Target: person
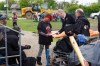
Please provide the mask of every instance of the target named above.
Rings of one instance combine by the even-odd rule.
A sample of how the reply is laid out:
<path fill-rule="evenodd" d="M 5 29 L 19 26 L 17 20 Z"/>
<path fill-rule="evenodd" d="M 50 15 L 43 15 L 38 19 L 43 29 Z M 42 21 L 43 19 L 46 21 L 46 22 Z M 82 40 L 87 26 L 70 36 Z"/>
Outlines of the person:
<path fill-rule="evenodd" d="M 0 66 L 6 66 L 5 63 L 5 59 L 0 59 Z M 0 53 L 0 57 L 4 57 L 1 55 Z"/>
<path fill-rule="evenodd" d="M 90 25 L 90 24 L 88 20 L 85 16 L 83 9 L 79 8 L 80 9 L 76 9 L 75 13 L 76 19 L 76 26 L 77 28 L 80 24 L 82 28 L 81 29 L 79 33 L 80 34 L 84 34 L 86 36 L 90 36 L 90 31 L 89 33 Z M 83 25 L 83 26 L 82 27 L 82 25 Z"/>
<path fill-rule="evenodd" d="M 13 19 L 13 28 L 16 24 L 17 26 L 17 17 L 18 19 L 16 12 L 13 12 L 12 21 Z"/>
<path fill-rule="evenodd" d="M 77 35 L 81 36 L 79 35 L 80 33 L 82 36 L 81 35 L 82 39 L 84 40 L 86 38 L 82 38 L 85 37 L 82 35 L 86 35 L 84 36 L 89 36 L 90 34 L 89 33 L 90 23 L 89 22 L 84 15 L 84 11 L 81 9 L 76 9 L 75 14 L 76 15 L 76 19 L 74 23 L 73 24 L 70 20 L 69 22 L 71 22 L 71 24 L 69 23 L 70 24 L 66 23 L 65 26 L 64 24 L 63 31 L 65 31 L 66 35 L 68 36 L 79 36 Z M 89 66 L 88 62 L 86 61 L 85 60 L 85 65 L 88 66 Z M 55 37 L 54 35 L 53 37 Z M 62 15 L 63 15 L 63 14 L 62 13 Z M 68 19 L 67 18 L 67 20 L 68 20 Z M 66 22 L 67 22 L 67 21 L 66 20 Z M 75 34 L 76 35 L 74 35 L 74 34 Z"/>
<path fill-rule="evenodd" d="M 99 40 L 100 38 L 100 13 L 98 16 L 98 26 L 99 36 Z"/>
<path fill-rule="evenodd" d="M 38 32 L 39 36 L 39 50 L 37 58 L 37 63 L 38 65 L 42 65 L 41 58 L 41 56 L 45 45 L 46 60 L 46 66 L 49 66 L 49 47 L 51 43 L 53 40 L 52 41 L 52 36 L 50 35 L 51 33 L 52 27 L 50 23 L 50 22 L 52 19 L 51 15 L 49 14 L 47 14 L 42 21 L 40 21 L 37 27 Z"/>
<path fill-rule="evenodd" d="M 9 29 L 7 29 L 7 44 L 8 56 L 17 55 L 19 55 L 19 41 L 18 43 L 19 39 L 19 34 Z M 0 47 L 5 47 L 5 36 L 4 33 L 5 35 L 4 28 L 3 26 L 2 26 L 0 26 Z M 16 61 L 16 58 L 19 62 L 19 57 L 14 57 L 12 58 L 8 58 L 8 63 L 9 65 L 14 64 L 18 63 Z M 23 52 L 24 49 L 28 49 L 32 48 L 28 45 L 24 45 L 26 46 L 20 46 L 22 47 L 22 61 L 23 59 L 23 62 L 26 57 L 26 55 L 24 51 Z M 6 17 L 2 16 L 0 18 L 0 24 L 5 25 L 6 25 L 7 21 L 6 23 Z M 0 50 L 0 55 L 5 56 L 5 50 L 1 49 Z M 13 29 L 15 29 L 19 31 L 19 27 L 14 26 Z"/>
<path fill-rule="evenodd" d="M 7 51 L 8 49 L 7 53 L 8 51 L 8 56 L 17 55 L 19 55 L 19 34 L 11 30 L 8 30 L 7 33 Z M 22 50 L 26 49 L 30 49 L 32 47 L 29 45 L 24 45 L 26 46 L 21 46 L 22 52 L 21 50 L 22 54 L 22 61 L 26 60 L 24 59 L 27 58 L 25 52 Z M 9 65 L 16 64 L 17 64 L 16 59 L 17 59 L 19 63 L 19 57 L 11 57 L 13 58 L 8 58 L 8 63 Z M 5 47 L 5 41 L 3 33 L 4 34 L 3 30 L 4 30 L 3 28 L 0 32 L 1 33 L 2 31 L 3 38 L 1 35 L 0 46 L 1 47 Z M 4 57 L 5 55 L 5 50 L 0 50 L 0 52 Z M 14 29 L 18 29 L 19 28 L 14 26 L 13 30 Z"/>
<path fill-rule="evenodd" d="M 71 14 L 65 13 L 65 11 L 61 9 L 58 9 L 57 14 L 57 15 L 61 17 L 62 24 L 62 28 L 58 31 L 58 34 L 63 32 L 64 30 L 65 25 L 68 25 L 75 24 L 75 20 L 73 16 Z"/>
<path fill-rule="evenodd" d="M 2 14 L 0 14 L 0 24 L 6 25 L 7 21 L 6 20 L 6 16 Z"/>

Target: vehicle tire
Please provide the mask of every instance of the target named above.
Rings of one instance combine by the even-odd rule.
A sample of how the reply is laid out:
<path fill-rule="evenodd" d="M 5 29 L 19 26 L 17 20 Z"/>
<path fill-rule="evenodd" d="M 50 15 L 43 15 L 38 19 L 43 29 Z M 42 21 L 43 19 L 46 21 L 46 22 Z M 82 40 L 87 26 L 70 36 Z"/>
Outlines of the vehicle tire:
<path fill-rule="evenodd" d="M 28 19 L 32 19 L 33 15 L 32 12 L 26 12 L 25 17 Z"/>
<path fill-rule="evenodd" d="M 96 15 L 92 18 L 95 19 L 97 18 L 97 15 Z"/>

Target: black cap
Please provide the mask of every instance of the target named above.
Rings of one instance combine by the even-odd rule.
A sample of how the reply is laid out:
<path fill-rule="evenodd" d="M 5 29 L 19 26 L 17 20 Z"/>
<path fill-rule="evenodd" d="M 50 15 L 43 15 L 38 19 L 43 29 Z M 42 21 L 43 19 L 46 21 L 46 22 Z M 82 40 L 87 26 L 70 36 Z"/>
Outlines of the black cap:
<path fill-rule="evenodd" d="M 0 20 L 6 19 L 8 17 L 6 15 L 0 14 Z"/>

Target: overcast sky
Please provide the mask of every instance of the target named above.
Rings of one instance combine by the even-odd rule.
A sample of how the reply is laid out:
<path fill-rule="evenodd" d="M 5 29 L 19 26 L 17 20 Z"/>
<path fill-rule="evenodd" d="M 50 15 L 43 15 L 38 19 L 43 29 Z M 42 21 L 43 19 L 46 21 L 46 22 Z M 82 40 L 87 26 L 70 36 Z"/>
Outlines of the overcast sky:
<path fill-rule="evenodd" d="M 78 4 L 85 4 L 94 3 L 98 1 L 99 0 L 76 0 L 80 3 Z M 72 0 L 55 0 L 59 2 L 64 1 L 70 2 Z"/>
<path fill-rule="evenodd" d="M 99 0 L 76 0 L 80 3 L 78 4 L 87 4 L 97 2 Z M 65 1 L 70 2 L 72 0 L 55 0 L 58 2 Z M 0 0 L 1 1 L 6 1 L 4 0 Z"/>

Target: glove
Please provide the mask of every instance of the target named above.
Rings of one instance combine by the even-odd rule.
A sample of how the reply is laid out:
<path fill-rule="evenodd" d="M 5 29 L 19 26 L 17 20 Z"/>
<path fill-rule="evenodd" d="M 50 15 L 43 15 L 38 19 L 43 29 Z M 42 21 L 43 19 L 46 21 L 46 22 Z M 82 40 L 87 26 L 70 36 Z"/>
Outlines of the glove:
<path fill-rule="evenodd" d="M 72 36 L 73 34 L 70 30 L 67 34 L 67 36 Z"/>

